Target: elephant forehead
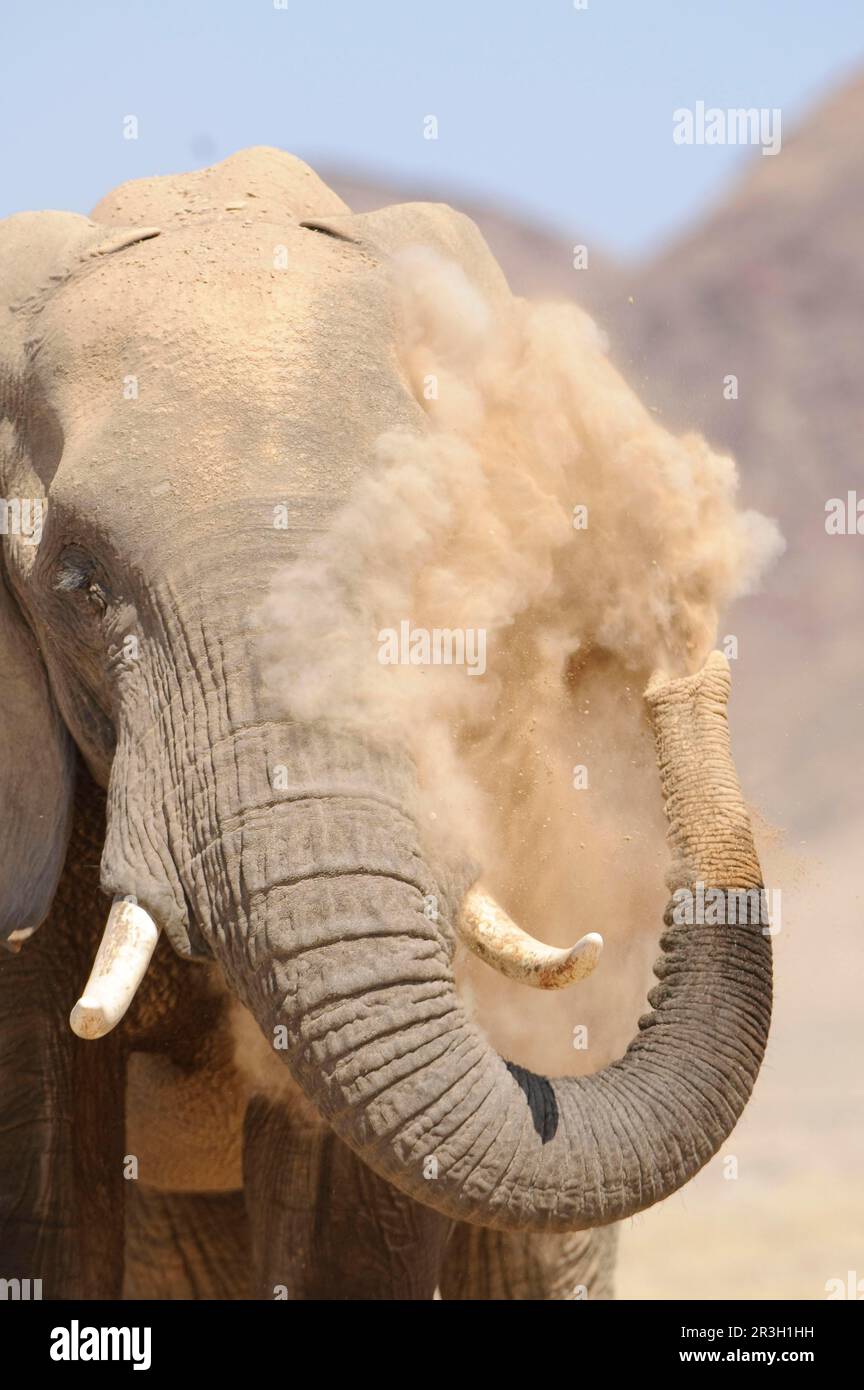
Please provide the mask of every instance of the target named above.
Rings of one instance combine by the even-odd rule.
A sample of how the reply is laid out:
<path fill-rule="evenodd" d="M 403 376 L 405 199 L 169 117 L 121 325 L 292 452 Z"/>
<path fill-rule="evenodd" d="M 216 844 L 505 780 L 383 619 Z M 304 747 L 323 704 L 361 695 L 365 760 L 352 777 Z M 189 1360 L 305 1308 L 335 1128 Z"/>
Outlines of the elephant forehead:
<path fill-rule="evenodd" d="M 93 262 L 47 300 L 36 323 L 40 368 L 61 389 L 83 383 L 88 394 L 122 390 L 130 377 L 136 377 L 140 400 L 148 388 L 152 398 L 235 388 L 245 398 L 278 377 L 282 384 L 337 362 L 345 380 L 375 359 L 390 363 L 395 346 L 396 319 L 386 266 L 356 244 L 294 225 L 235 225 L 225 221 L 175 230 Z"/>
<path fill-rule="evenodd" d="M 399 367 L 397 316 L 387 266 L 355 244 L 299 227 L 218 226 L 180 229 L 101 260 L 53 293 L 39 315 L 34 352 L 40 376 L 61 423 L 64 445 L 54 495 L 73 500 L 77 511 L 93 512 L 109 495 L 126 493 L 131 474 L 142 489 L 198 505 L 203 481 L 210 499 L 300 493 L 339 498 L 374 461 L 378 436 L 392 428 L 422 429 L 426 418 L 405 383 Z"/>

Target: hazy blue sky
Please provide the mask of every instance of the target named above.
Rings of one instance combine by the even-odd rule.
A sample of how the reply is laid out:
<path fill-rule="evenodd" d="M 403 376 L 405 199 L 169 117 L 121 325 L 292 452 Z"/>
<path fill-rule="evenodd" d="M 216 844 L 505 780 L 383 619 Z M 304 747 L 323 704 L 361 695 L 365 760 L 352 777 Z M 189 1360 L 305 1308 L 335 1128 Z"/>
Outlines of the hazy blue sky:
<path fill-rule="evenodd" d="M 5 0 L 0 64 L 1 216 L 18 209 L 54 207 L 85 211 L 123 179 L 196 167 L 250 144 L 277 144 L 308 159 L 428 184 L 451 195 L 499 201 L 611 252 L 638 254 L 682 228 L 719 194 L 743 159 L 763 157 L 738 147 L 679 147 L 672 142 L 672 110 L 692 105 L 781 107 L 784 136 L 810 105 L 864 63 L 864 0 L 591 0 L 582 12 L 567 0 L 288 0 L 284 10 L 265 0 Z M 140 122 L 138 141 L 123 139 L 123 117 L 134 113 Z M 439 120 L 438 141 L 423 139 L 424 116 Z"/>

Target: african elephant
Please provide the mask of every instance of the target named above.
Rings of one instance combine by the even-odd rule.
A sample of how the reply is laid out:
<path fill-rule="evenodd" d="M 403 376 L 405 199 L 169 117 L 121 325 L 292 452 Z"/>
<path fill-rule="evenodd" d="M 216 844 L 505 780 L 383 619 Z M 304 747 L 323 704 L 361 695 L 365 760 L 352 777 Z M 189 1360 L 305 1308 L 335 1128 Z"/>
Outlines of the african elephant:
<path fill-rule="evenodd" d="M 563 954 L 534 944 L 487 898 L 470 897 L 480 867 L 458 838 L 430 838 L 415 757 L 387 723 L 283 710 L 262 672 L 260 607 L 286 563 L 302 564 L 376 463 L 376 441 L 389 430 L 423 439 L 428 418 L 400 363 L 390 264 L 403 247 L 431 246 L 504 313 L 510 292 L 474 226 L 446 207 L 411 205 L 356 217 L 303 163 L 275 150 L 253 150 L 195 174 L 124 184 L 88 217 L 55 212 L 17 214 L 0 225 L 0 490 L 5 501 L 30 499 L 30 527 L 6 525 L 0 593 L 0 806 L 0 935 L 9 949 L 0 966 L 0 1275 L 42 1279 L 45 1297 L 212 1297 L 445 1298 L 609 1296 L 615 1223 L 665 1198 L 715 1155 L 746 1105 L 763 1056 L 771 1009 L 770 937 L 756 924 L 666 923 L 650 1007 L 624 1057 L 590 1076 L 549 1079 L 502 1059 L 466 1012 L 453 986 L 457 929 L 498 968 L 577 975 L 595 938 Z M 716 652 L 700 668 L 653 676 L 645 695 L 645 726 L 655 740 L 673 855 L 668 885 L 758 889 L 761 874 L 727 739 L 728 665 Z M 252 1019 L 251 1062 L 236 1061 Z"/>

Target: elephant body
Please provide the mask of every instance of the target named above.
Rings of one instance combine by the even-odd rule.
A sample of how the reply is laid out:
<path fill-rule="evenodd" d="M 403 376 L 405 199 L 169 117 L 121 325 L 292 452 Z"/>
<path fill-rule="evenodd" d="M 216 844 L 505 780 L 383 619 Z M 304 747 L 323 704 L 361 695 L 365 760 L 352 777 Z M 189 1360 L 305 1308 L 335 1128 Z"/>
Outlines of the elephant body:
<path fill-rule="evenodd" d="M 4 1141 L 2 1249 L 6 1269 L 47 1272 L 40 1276 L 54 1298 L 143 1299 L 353 1298 L 428 1299 L 440 1288 L 443 1298 L 575 1298 L 612 1296 L 614 1229 L 563 1236 L 510 1236 L 448 1221 L 401 1194 L 366 1168 L 320 1119 L 277 1063 L 269 1080 L 258 1073 L 258 1048 L 252 1077 L 234 1062 L 238 1038 L 229 1016 L 230 997 L 212 966 L 188 967 L 163 941 L 120 1033 L 97 1050 L 73 1036 L 68 1026 L 65 995 L 69 981 L 85 975 L 104 924 L 104 899 L 99 889 L 98 852 L 104 833 L 104 796 L 82 770 L 68 858 L 48 921 L 28 951 L 3 961 L 0 971 L 0 1008 L 5 1076 L 15 1074 L 21 1093 L 6 1095 L 7 1111 L 21 1120 Z"/>
<path fill-rule="evenodd" d="M 668 916 L 651 1008 L 623 1059 L 589 1076 L 548 1079 L 500 1058 L 455 996 L 452 959 L 466 893 L 477 876 L 476 844 L 432 825 L 424 778 L 424 718 L 406 732 L 375 703 L 376 655 L 338 690 L 321 677 L 314 656 L 333 588 L 346 588 L 321 661 L 328 673 L 366 628 L 351 628 L 353 598 L 373 574 L 386 591 L 394 569 L 351 520 L 351 499 L 365 495 L 387 512 L 387 457 L 428 448 L 429 416 L 405 358 L 406 326 L 392 270 L 418 247 L 447 265 L 466 310 L 508 323 L 513 297 L 475 227 L 450 209 L 417 204 L 356 217 L 300 160 L 267 150 L 245 152 L 207 171 L 123 185 L 87 217 L 21 213 L 0 226 L 0 476 L 4 498 L 48 498 L 43 534 L 5 536 L 0 594 L 0 804 L 0 933 L 13 953 L 0 960 L 0 1248 L 7 1277 L 41 1277 L 48 1297 L 480 1298 L 611 1297 L 616 1222 L 672 1192 L 716 1152 L 747 1100 L 762 1058 L 770 1014 L 770 943 L 759 922 L 678 925 Z M 673 857 L 668 884 L 759 889 L 761 876 L 727 741 L 728 667 L 698 648 L 688 623 L 705 602 L 705 576 L 692 566 L 660 651 L 689 653 L 690 669 L 651 682 L 644 712 L 629 690 L 651 673 L 640 647 L 622 695 L 640 749 L 656 746 Z M 123 1023 L 96 1042 L 72 1035 L 66 1017 L 95 957 L 111 898 L 132 898 L 162 937 Z M 261 604 L 283 584 L 296 597 L 275 689 L 262 654 Z M 506 719 L 482 727 L 474 709 L 454 744 L 471 768 L 507 733 Z M 613 389 L 599 360 L 578 427 L 616 458 L 621 449 L 591 417 L 590 398 Z M 500 697 L 529 711 L 543 682 L 519 681 L 520 628 Z M 579 664 L 569 663 L 550 707 L 565 727 Z M 529 471 L 512 479 L 531 510 L 546 485 Z M 459 514 L 430 493 L 427 507 L 458 536 Z M 423 490 L 423 467 L 391 475 Z M 646 429 L 634 401 L 621 429 Z M 500 859 L 515 842 L 507 808 Z M 538 604 L 556 589 L 548 575 L 537 586 Z M 512 892 L 531 894 L 524 872 Z"/>

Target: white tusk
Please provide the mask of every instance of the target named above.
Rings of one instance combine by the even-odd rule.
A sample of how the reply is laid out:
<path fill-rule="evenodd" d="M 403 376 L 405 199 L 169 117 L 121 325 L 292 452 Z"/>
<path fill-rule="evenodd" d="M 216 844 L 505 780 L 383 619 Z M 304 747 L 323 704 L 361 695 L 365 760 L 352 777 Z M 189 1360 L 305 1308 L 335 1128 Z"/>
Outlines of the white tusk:
<path fill-rule="evenodd" d="M 71 1030 L 82 1039 L 93 1040 L 105 1036 L 119 1023 L 128 1009 L 147 969 L 159 937 L 159 928 L 147 912 L 132 901 L 118 897 L 113 903 L 99 948 L 86 986 L 70 1017 Z"/>
<path fill-rule="evenodd" d="M 597 965 L 603 946 L 602 937 L 596 933 L 585 934 L 573 947 L 561 949 L 539 942 L 518 926 L 479 885 L 470 891 L 464 902 L 461 917 L 457 924 L 458 933 L 467 946 L 486 963 L 509 978 L 539 989 L 558 989 L 566 987 L 589 976 Z"/>
<path fill-rule="evenodd" d="M 5 945 L 8 951 L 17 955 L 21 950 L 23 943 L 31 937 L 37 929 L 36 927 L 30 927 L 28 928 L 18 929 L 10 933 L 5 941 Z"/>
<path fill-rule="evenodd" d="M 28 939 L 34 934 L 37 929 L 36 927 L 30 927 L 16 930 L 10 933 L 7 940 L 13 942 L 22 942 Z"/>

